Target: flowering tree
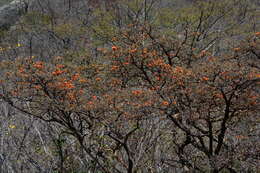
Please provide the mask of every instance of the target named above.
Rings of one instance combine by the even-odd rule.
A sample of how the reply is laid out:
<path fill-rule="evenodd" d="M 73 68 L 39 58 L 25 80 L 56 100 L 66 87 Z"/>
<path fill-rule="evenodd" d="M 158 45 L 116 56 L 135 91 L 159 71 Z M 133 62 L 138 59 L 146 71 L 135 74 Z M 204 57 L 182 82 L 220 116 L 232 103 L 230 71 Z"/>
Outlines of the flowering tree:
<path fill-rule="evenodd" d="M 234 30 L 219 27 L 217 32 L 214 27 L 221 18 L 224 26 L 237 11 L 233 9 L 230 16 L 229 9 L 224 7 L 235 4 L 224 1 L 221 3 L 198 3 L 196 8 L 191 8 L 194 15 L 185 15 L 170 19 L 165 14 L 157 14 L 164 19 L 160 25 L 146 10 L 145 17 L 137 14 L 135 19 L 125 19 L 125 26 L 114 26 L 119 16 L 113 13 L 101 23 L 97 23 L 91 29 L 93 37 L 102 41 L 96 49 L 96 42 L 83 47 L 80 41 L 85 42 L 86 38 L 80 35 L 87 33 L 79 31 L 74 38 L 72 26 L 63 25 L 54 27 L 54 32 L 61 38 L 66 38 L 65 30 L 69 29 L 72 39 L 73 45 L 77 43 L 81 46 L 75 48 L 71 45 L 65 48 L 62 55 L 54 56 L 47 62 L 38 57 L 31 56 L 10 61 L 1 61 L 1 67 L 3 75 L 1 82 L 1 99 L 8 103 L 18 111 L 46 122 L 50 125 L 51 129 L 59 129 L 61 135 L 75 139 L 77 143 L 74 147 L 83 155 L 80 161 L 85 170 L 95 172 L 169 172 L 173 170 L 177 172 L 188 170 L 196 172 L 219 172 L 256 171 L 259 158 L 257 148 L 258 127 L 259 97 L 259 52 L 260 32 L 254 32 L 247 34 L 241 28 L 241 38 L 233 37 L 237 36 Z M 66 166 L 67 162 L 77 162 L 65 154 L 64 139 L 60 137 L 55 142 L 61 159 L 58 171 L 63 172 L 73 171 Z M 128 8 L 129 15 L 139 11 L 143 12 L 140 3 L 129 3 L 119 4 Z M 173 20 L 177 23 L 175 30 L 170 27 L 169 20 Z M 220 7 L 224 11 L 213 10 L 216 6 Z M 102 12 L 98 11 L 98 15 L 102 16 Z M 155 1 L 151 0 L 151 7 Z M 179 26 L 183 31 L 178 31 Z M 229 36 L 224 40 L 224 35 Z M 89 49 L 89 54 L 84 49 Z"/>
<path fill-rule="evenodd" d="M 113 65 L 111 69 L 117 77 L 122 83 L 122 87 L 131 90 L 138 87 L 138 90 L 134 90 L 132 94 L 140 98 L 141 103 L 136 102 L 139 113 L 149 112 L 142 116 L 150 116 L 150 112 L 157 113 L 158 116 L 166 116 L 172 123 L 174 127 L 176 136 L 172 140 L 172 145 L 174 145 L 178 159 L 174 158 L 170 159 L 172 163 L 182 164 L 194 170 L 203 171 L 208 164 L 213 172 L 218 172 L 223 169 L 234 171 L 232 164 L 236 161 L 244 154 L 248 156 L 247 152 L 241 152 L 236 157 L 228 151 L 240 151 L 239 147 L 233 144 L 234 137 L 240 140 L 250 138 L 242 135 L 240 123 L 257 118 L 259 99 L 259 90 L 256 88 L 259 83 L 259 67 L 252 64 L 259 61 L 258 55 L 253 52 L 259 47 L 259 32 L 255 33 L 254 39 L 242 44 L 219 56 L 213 56 L 211 51 L 202 50 L 198 51 L 195 47 L 189 52 L 189 42 L 180 42 L 172 40 L 168 40 L 154 37 L 153 33 L 150 29 L 141 29 L 139 33 L 135 33 L 138 26 L 133 30 L 129 30 L 129 33 L 124 33 L 118 45 L 112 47 Z M 186 37 L 187 41 L 190 37 L 189 33 Z M 252 146 L 248 140 L 249 149 Z M 173 45 L 177 47 L 170 47 L 167 45 Z M 140 107 L 146 111 L 140 111 Z"/>

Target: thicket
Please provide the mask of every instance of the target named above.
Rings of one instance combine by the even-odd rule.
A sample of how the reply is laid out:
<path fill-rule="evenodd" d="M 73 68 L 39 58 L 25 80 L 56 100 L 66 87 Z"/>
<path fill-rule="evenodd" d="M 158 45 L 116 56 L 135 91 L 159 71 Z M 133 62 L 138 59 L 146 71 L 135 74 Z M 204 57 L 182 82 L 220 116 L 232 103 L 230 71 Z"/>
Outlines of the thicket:
<path fill-rule="evenodd" d="M 99 173 L 184 172 L 210 172 L 215 173 L 259 172 L 259 128 L 260 40 L 259 5 L 256 1 L 246 0 L 210 0 L 206 1 L 194 0 L 105 0 L 94 1 L 88 0 L 36 0 L 30 2 L 28 12 L 11 28 L 0 32 L 1 79 L 0 84 L 1 89 L 0 144 L 0 172 L 57 172 L 64 173 L 95 172 Z"/>

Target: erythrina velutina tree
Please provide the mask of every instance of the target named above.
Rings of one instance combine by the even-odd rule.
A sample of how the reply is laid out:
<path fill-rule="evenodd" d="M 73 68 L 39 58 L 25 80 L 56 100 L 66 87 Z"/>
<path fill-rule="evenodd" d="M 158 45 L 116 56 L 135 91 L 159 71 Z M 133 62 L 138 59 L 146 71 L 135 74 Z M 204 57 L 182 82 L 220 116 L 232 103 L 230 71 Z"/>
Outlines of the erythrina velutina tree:
<path fill-rule="evenodd" d="M 249 27 L 234 29 L 239 26 L 236 21 L 245 20 L 242 14 L 232 7 L 236 1 L 203 2 L 194 7 L 190 7 L 180 10 L 180 16 L 171 16 L 151 10 L 155 0 L 135 2 L 129 2 L 115 4 L 109 2 L 110 8 L 106 17 L 100 9 L 96 11 L 97 21 L 90 29 L 89 35 L 95 39 L 93 43 L 89 41 L 86 47 L 82 47 L 87 38 L 83 37 L 87 30 L 82 26 L 74 39 L 68 39 L 68 28 L 73 38 L 76 26 L 63 24 L 49 32 L 73 44 L 64 48 L 64 53 L 44 61 L 44 57 L 30 56 L 16 59 L 16 61 L 1 61 L 1 67 L 3 76 L 1 80 L 1 98 L 23 114 L 42 120 L 59 129 L 63 134 L 75 138 L 85 160 L 81 163 L 87 171 L 94 172 L 182 172 L 186 171 L 201 172 L 234 172 L 257 171 L 259 158 L 259 145 L 257 141 L 259 133 L 259 85 L 260 79 L 259 68 L 260 32 L 245 33 Z M 58 172 L 65 172 L 74 171 L 61 164 Z M 65 164 L 70 159 L 69 156 L 61 158 Z M 51 29 L 48 23 L 42 31 Z M 95 56 L 90 53 L 95 48 Z M 120 18 L 120 14 L 125 14 L 124 18 Z M 246 13 L 246 9 L 241 7 L 242 11 Z M 152 13 L 160 19 L 153 17 Z M 187 15 L 190 9 L 191 15 Z"/>

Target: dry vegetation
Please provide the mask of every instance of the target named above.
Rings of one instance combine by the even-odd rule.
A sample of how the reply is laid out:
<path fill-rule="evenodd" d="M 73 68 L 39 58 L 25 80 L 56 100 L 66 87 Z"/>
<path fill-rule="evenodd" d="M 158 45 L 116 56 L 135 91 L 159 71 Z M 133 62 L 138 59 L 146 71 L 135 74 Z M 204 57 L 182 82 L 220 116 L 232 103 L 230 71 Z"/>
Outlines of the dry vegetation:
<path fill-rule="evenodd" d="M 259 3 L 251 0 L 184 0 L 101 0 L 97 1 L 85 0 L 35 0 L 28 3 L 28 10 L 13 27 L 0 31 L 0 67 L 1 71 L 0 88 L 1 109 L 0 124 L 0 172 L 79 173 L 136 173 L 207 172 L 218 173 L 259 172 L 259 137 L 260 51 L 260 42 Z"/>

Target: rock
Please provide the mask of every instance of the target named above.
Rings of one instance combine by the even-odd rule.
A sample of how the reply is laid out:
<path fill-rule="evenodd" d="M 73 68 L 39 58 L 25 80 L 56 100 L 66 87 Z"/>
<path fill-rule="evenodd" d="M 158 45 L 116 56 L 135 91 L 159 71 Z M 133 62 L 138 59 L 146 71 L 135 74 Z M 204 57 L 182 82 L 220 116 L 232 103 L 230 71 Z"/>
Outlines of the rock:
<path fill-rule="evenodd" d="M 0 8 L 0 29 L 8 30 L 6 29 L 8 29 L 17 22 L 22 15 L 27 12 L 28 7 L 28 3 L 24 2 L 26 1 L 19 0 L 15 0 L 10 3 L 1 7 Z"/>

